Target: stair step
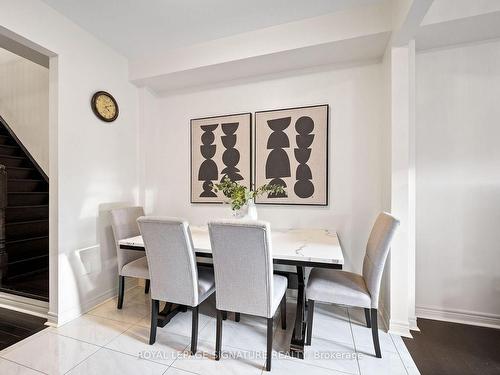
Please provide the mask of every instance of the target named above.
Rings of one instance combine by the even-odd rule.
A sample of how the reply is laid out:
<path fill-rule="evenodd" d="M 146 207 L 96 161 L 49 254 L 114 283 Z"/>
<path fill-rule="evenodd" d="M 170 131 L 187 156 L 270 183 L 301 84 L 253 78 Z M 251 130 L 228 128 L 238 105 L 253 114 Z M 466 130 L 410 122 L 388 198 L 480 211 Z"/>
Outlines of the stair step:
<path fill-rule="evenodd" d="M 31 274 L 37 273 L 49 267 L 49 257 L 47 252 L 47 255 L 36 257 L 30 258 L 22 261 L 18 261 L 14 263 L 8 265 L 7 278 L 7 282 L 10 280 Z"/>
<path fill-rule="evenodd" d="M 48 184 L 44 180 L 38 179 L 8 179 L 8 191 L 25 192 L 48 192 Z"/>
<path fill-rule="evenodd" d="M 6 223 L 15 222 L 35 220 L 47 219 L 49 215 L 49 205 L 38 205 L 34 206 L 10 206 L 6 207 Z"/>
<path fill-rule="evenodd" d="M 5 233 L 6 241 L 10 241 L 30 238 L 43 236 L 48 235 L 49 227 L 49 219 L 43 220 L 37 220 L 21 222 L 7 223 L 5 226 Z"/>
<path fill-rule="evenodd" d="M 30 161 L 26 157 L 22 156 L 16 156 L 0 155 L 0 164 L 1 164 L 7 167 L 31 167 L 32 165 Z"/>
<path fill-rule="evenodd" d="M 20 263 L 30 261 L 42 259 L 48 256 L 47 254 L 40 254 L 42 255 L 38 255 L 27 258 L 22 259 L 15 261 L 10 261 L 10 258 L 8 264 L 9 266 L 16 265 Z"/>
<path fill-rule="evenodd" d="M 10 136 L 6 135 L 0 135 L 0 144 L 3 145 L 15 145 L 15 141 Z"/>
<path fill-rule="evenodd" d="M 47 205 L 49 202 L 49 192 L 8 192 L 8 206 L 19 206 L 42 205 Z"/>
<path fill-rule="evenodd" d="M 7 165 L 7 178 L 10 179 L 35 179 L 40 176 L 39 175 L 37 171 L 33 168 L 25 167 L 8 167 Z"/>
<path fill-rule="evenodd" d="M 48 301 L 49 234 L 49 192 L 49 185 L 45 175 L 38 169 L 38 165 L 30 158 L 29 154 L 7 125 L 0 117 L 0 164 L 5 166 L 7 170 L 7 206 L 5 212 L 5 254 L 0 260 L 8 263 L 5 272 L 0 268 L 0 290 L 7 289 L 12 293 L 27 297 Z"/>
<path fill-rule="evenodd" d="M 23 156 L 21 152 L 21 148 L 16 145 L 8 145 L 0 144 L 0 155 L 17 156 Z"/>
<path fill-rule="evenodd" d="M 48 254 L 49 244 L 49 236 L 41 236 L 39 237 L 35 237 L 19 240 L 11 241 L 7 241 L 5 249 L 8 255 L 8 262 L 16 262 L 25 259 L 46 255 Z"/>

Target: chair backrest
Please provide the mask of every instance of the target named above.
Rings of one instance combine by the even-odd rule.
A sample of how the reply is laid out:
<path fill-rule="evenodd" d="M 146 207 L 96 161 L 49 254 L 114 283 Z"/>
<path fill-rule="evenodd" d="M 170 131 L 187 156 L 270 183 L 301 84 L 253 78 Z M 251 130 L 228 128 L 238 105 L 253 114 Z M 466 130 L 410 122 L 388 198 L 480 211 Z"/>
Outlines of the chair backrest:
<path fill-rule="evenodd" d="M 194 251 L 188 222 L 182 219 L 166 217 L 142 217 L 137 220 L 143 237 L 150 275 L 151 299 L 166 301 L 173 303 L 191 306 L 199 305 L 198 282 L 198 275 L 195 252 Z"/>
<path fill-rule="evenodd" d="M 272 317 L 273 275 L 273 266 L 269 223 L 260 221 L 232 220 L 222 220 L 209 223 L 209 231 L 213 256 L 216 290 L 216 301 L 217 309 L 221 310 L 232 311 L 265 317 Z"/>
<path fill-rule="evenodd" d="M 123 239 L 124 239 L 140 235 L 139 226 L 138 228 L 137 220 L 139 217 L 144 216 L 144 211 L 142 207 L 125 207 L 123 208 L 114 209 L 110 211 L 111 217 L 111 222 L 116 245 L 118 266 L 119 274 L 125 265 L 135 260 L 144 256 L 144 253 L 140 251 L 120 249 L 118 242 Z"/>
<path fill-rule="evenodd" d="M 387 256 L 389 252 L 392 239 L 396 230 L 399 225 L 399 221 L 391 215 L 387 213 L 380 213 L 375 222 L 371 231 L 366 248 L 366 252 L 364 257 L 362 274 L 369 292 L 371 296 L 372 308 L 378 308 L 378 304 L 381 280 Z"/>

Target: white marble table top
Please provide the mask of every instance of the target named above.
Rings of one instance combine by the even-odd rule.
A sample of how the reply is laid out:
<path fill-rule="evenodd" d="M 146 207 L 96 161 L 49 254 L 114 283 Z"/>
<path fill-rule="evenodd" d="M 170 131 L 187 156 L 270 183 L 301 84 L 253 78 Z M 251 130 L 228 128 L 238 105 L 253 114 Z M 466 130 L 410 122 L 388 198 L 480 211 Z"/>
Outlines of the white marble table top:
<path fill-rule="evenodd" d="M 321 263 L 341 265 L 344 263 L 343 253 L 336 233 L 320 229 L 299 229 L 279 230 L 273 229 L 271 240 L 273 256 L 275 260 L 291 261 L 309 263 Z M 208 229 L 208 227 L 190 226 L 193 243 L 197 255 L 209 255 L 212 253 Z M 118 241 L 121 246 L 135 247 L 139 249 L 144 247 L 142 235 Z"/>

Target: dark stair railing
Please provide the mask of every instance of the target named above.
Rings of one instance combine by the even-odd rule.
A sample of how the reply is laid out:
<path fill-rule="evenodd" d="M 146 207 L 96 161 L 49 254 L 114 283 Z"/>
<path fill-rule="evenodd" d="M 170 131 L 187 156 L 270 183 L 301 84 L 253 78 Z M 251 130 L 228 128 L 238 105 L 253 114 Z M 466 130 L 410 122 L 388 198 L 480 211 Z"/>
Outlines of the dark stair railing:
<path fill-rule="evenodd" d="M 6 204 L 2 214 L 1 204 L 2 200 L 0 196 L 0 291 L 13 293 L 27 297 L 48 301 L 49 230 L 49 181 L 47 176 L 2 117 L 0 115 L 0 164 L 3 168 L 3 175 L 0 168 L 0 194 L 6 194 Z"/>

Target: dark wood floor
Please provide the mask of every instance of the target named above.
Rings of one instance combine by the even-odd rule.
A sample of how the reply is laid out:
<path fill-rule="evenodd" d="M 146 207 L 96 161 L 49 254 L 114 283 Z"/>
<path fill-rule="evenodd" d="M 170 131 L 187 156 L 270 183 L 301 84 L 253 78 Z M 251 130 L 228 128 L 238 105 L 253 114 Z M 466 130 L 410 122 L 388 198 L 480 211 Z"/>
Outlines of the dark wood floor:
<path fill-rule="evenodd" d="M 0 309 L 0 350 L 1 350 L 20 341 L 45 328 L 46 319 L 1 308 Z"/>
<path fill-rule="evenodd" d="M 422 375 L 447 375 L 476 374 L 487 375 L 500 374 L 500 329 L 496 329 L 424 319 L 418 319 L 419 332 L 412 331 L 413 339 L 402 338 Z"/>
<path fill-rule="evenodd" d="M 49 293 L 49 269 L 43 269 L 35 273 L 1 281 L 0 286 L 0 291 L 19 295 L 24 297 L 36 299 L 44 301 L 48 301 Z"/>

